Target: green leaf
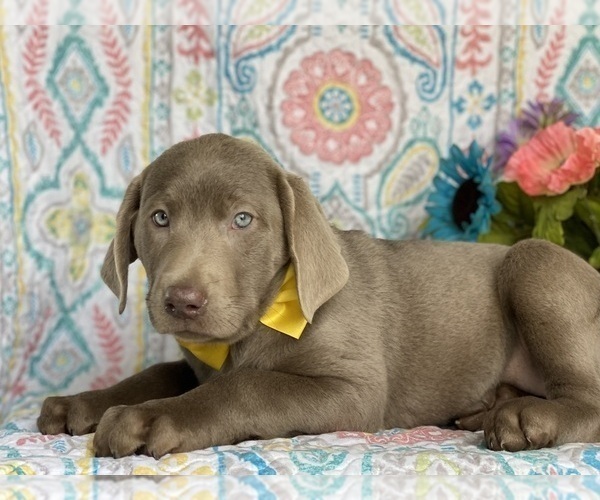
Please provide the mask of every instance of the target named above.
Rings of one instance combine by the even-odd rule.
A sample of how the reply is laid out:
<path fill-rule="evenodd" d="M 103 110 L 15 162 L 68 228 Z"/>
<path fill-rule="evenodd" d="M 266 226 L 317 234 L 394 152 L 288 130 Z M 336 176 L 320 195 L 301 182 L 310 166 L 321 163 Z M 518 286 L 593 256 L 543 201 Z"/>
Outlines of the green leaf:
<path fill-rule="evenodd" d="M 600 169 L 597 169 L 595 174 L 594 176 L 589 182 L 587 186 L 588 188 L 588 192 L 589 196 L 599 198 L 600 196 Z"/>
<path fill-rule="evenodd" d="M 586 260 L 588 260 L 592 254 L 598 243 L 594 234 L 584 223 L 579 217 L 574 216 L 563 222 L 565 242 L 564 247 L 570 250 Z"/>
<path fill-rule="evenodd" d="M 547 240 L 562 246 L 565 244 L 564 231 L 562 223 L 573 215 L 577 201 L 585 196 L 586 192 L 585 188 L 577 187 L 559 196 L 545 197 L 534 197 L 532 201 L 535 214 L 535 225 L 533 229 L 533 237 Z"/>
<path fill-rule="evenodd" d="M 541 196 L 532 198 L 534 208 L 537 213 L 537 207 L 545 205 L 546 206 L 552 207 L 552 211 L 556 216 L 558 220 L 563 221 L 567 219 L 573 215 L 574 208 L 578 200 L 584 199 L 588 191 L 582 187 L 576 187 L 561 195 L 555 196 Z"/>
<path fill-rule="evenodd" d="M 561 222 L 555 218 L 549 210 L 543 209 L 538 214 L 538 219 L 532 233 L 532 237 L 543 239 L 557 244 L 564 247 L 564 231 Z"/>
<path fill-rule="evenodd" d="M 515 217 L 515 219 L 523 223 L 533 225 L 534 221 L 534 211 L 531 198 L 523 192 L 515 182 L 499 182 L 497 186 L 496 198 L 503 207 L 505 212 Z"/>
<path fill-rule="evenodd" d="M 600 244 L 600 200 L 595 199 L 588 196 L 588 197 L 578 201 L 575 206 L 575 213 L 580 220 L 591 230 L 596 237 L 597 244 Z"/>
<path fill-rule="evenodd" d="M 496 217 L 492 219 L 490 231 L 484 234 L 479 235 L 478 241 L 484 243 L 494 243 L 506 245 L 512 245 L 520 240 L 528 237 L 531 233 L 531 229 L 515 228 L 514 219 L 509 215 L 501 211 Z"/>
<path fill-rule="evenodd" d="M 478 240 L 482 242 L 511 245 L 523 239 L 531 236 L 534 222 L 534 212 L 531 200 L 519 187 L 516 183 L 501 182 L 497 184 L 496 198 L 502 206 L 501 212 L 492 216 L 491 227 L 488 233 L 480 235 Z"/>
<path fill-rule="evenodd" d="M 588 261 L 594 268 L 599 269 L 600 269 L 600 247 L 597 247 L 593 252 Z"/>

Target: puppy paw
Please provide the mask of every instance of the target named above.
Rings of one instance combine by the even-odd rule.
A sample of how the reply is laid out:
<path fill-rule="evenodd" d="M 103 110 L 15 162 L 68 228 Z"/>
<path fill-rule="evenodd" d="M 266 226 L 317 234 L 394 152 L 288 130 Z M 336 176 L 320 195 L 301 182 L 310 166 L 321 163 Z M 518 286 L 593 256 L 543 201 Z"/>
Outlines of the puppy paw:
<path fill-rule="evenodd" d="M 60 397 L 50 397 L 45 399 L 37 423 L 38 428 L 41 433 L 52 435 L 66 433 L 73 435 L 81 435 L 90 433 L 94 431 L 106 408 L 96 400 L 95 400 L 93 393 L 84 393 L 72 396 Z"/>
<path fill-rule="evenodd" d="M 180 451 L 185 451 L 182 436 L 173 419 L 164 409 L 146 404 L 131 406 L 117 406 L 109 409 L 102 418 L 97 428 L 93 443 L 96 457 L 111 457 L 118 458 L 138 453 L 153 456 L 156 460 L 169 453 Z"/>
<path fill-rule="evenodd" d="M 510 399 L 524 397 L 528 394 L 509 384 L 501 383 L 495 388 L 488 391 L 482 399 L 477 410 L 461 417 L 456 420 L 455 424 L 459 429 L 474 432 L 482 430 L 488 414 L 498 408 L 504 402 Z"/>
<path fill-rule="evenodd" d="M 488 413 L 483 425 L 486 444 L 491 450 L 512 452 L 537 449 L 554 446 L 558 437 L 558 416 L 553 410 L 551 402 L 531 396 L 509 400 Z"/>
<path fill-rule="evenodd" d="M 458 429 L 467 431 L 476 432 L 483 429 L 483 422 L 484 422 L 488 412 L 487 410 L 479 412 L 469 415 L 468 415 L 455 420 L 455 424 Z"/>

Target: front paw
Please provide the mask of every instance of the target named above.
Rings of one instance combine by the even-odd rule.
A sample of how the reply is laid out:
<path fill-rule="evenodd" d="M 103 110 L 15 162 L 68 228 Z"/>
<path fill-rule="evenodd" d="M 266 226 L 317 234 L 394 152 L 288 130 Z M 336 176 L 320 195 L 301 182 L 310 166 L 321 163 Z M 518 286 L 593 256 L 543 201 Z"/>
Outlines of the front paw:
<path fill-rule="evenodd" d="M 106 409 L 106 405 L 102 401 L 94 392 L 88 392 L 71 396 L 61 397 L 49 397 L 45 399 L 37 423 L 38 428 L 42 434 L 47 434 L 54 435 L 63 433 L 67 433 L 73 435 L 81 435 L 93 432 Z"/>
<path fill-rule="evenodd" d="M 484 429 L 484 423 L 490 414 L 503 403 L 508 400 L 525 396 L 528 394 L 509 384 L 501 383 L 495 388 L 487 392 L 482 399 L 479 409 L 467 415 L 460 417 L 455 423 L 459 429 L 474 432 Z"/>
<path fill-rule="evenodd" d="M 142 404 L 131 406 L 118 406 L 108 409 L 98 425 L 93 442 L 96 457 L 105 457 L 110 456 L 117 458 L 139 453 L 151 456 L 157 459 L 168 453 L 183 451 L 187 451 L 187 447 L 182 446 L 182 433 L 164 405 L 156 405 Z"/>
<path fill-rule="evenodd" d="M 489 449 L 496 451 L 513 451 L 532 450 L 555 446 L 559 437 L 559 412 L 560 408 L 555 401 L 550 401 L 532 396 L 528 396 L 507 401 L 492 411 L 486 418 L 483 426 L 486 443 Z M 577 427 L 576 415 L 573 411 L 573 427 Z"/>

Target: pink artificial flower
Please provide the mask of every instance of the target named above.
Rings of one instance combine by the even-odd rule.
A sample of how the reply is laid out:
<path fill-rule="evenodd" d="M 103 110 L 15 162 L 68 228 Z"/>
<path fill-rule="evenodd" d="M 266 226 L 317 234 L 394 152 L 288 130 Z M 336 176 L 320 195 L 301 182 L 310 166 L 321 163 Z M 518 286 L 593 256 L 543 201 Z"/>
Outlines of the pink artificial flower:
<path fill-rule="evenodd" d="M 564 193 L 573 185 L 582 184 L 588 181 L 594 176 L 596 169 L 600 164 L 600 129 L 588 128 L 576 130 L 562 122 L 558 122 L 540 131 L 529 141 L 521 146 L 511 157 L 506 166 L 504 174 L 505 179 L 509 181 L 516 181 L 523 191 L 531 196 L 546 195 L 556 195 Z"/>

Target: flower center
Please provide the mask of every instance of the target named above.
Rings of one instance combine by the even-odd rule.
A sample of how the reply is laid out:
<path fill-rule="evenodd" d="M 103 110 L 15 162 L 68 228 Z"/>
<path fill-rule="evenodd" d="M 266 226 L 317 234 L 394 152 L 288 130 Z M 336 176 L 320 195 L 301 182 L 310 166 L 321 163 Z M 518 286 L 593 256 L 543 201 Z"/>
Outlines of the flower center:
<path fill-rule="evenodd" d="M 78 211 L 71 215 L 72 228 L 71 235 L 71 242 L 74 244 L 85 244 L 89 240 L 91 228 L 91 222 L 89 214 L 87 211 Z"/>
<path fill-rule="evenodd" d="M 89 89 L 89 83 L 86 79 L 85 75 L 81 69 L 77 68 L 69 68 L 63 77 L 63 87 L 68 94 L 70 98 L 77 102 L 83 102 L 87 96 Z"/>
<path fill-rule="evenodd" d="M 469 224 L 471 221 L 471 216 L 478 210 L 478 201 L 482 194 L 478 189 L 479 183 L 472 179 L 468 179 L 461 184 L 457 190 L 452 203 L 452 216 L 455 223 L 458 227 L 462 228 L 464 224 Z"/>
<path fill-rule="evenodd" d="M 360 106 L 354 91 L 350 87 L 338 82 L 325 84 L 317 93 L 315 97 L 315 110 L 319 119 L 324 126 L 336 130 L 341 130 L 346 129 L 353 125 L 358 117 Z"/>

